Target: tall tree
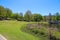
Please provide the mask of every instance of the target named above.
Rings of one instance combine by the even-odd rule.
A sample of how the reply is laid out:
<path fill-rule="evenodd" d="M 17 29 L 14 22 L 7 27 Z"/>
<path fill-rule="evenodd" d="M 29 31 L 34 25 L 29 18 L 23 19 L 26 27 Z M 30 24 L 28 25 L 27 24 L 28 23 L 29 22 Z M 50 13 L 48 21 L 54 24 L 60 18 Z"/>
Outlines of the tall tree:
<path fill-rule="evenodd" d="M 30 10 L 29 10 L 25 13 L 24 18 L 24 20 L 27 21 L 31 21 L 32 14 Z"/>
<path fill-rule="evenodd" d="M 23 14 L 24 13 L 20 12 L 20 15 L 23 16 Z"/>
<path fill-rule="evenodd" d="M 20 16 L 20 20 L 23 21 L 24 20 L 23 17 L 23 13 L 21 11 Z"/>
<path fill-rule="evenodd" d="M 52 21 L 52 16 L 50 12 L 49 15 L 49 21 Z"/>
<path fill-rule="evenodd" d="M 8 8 L 6 8 L 6 19 L 11 17 L 12 13 L 12 12 L 13 11 Z"/>
<path fill-rule="evenodd" d="M 0 19 L 4 19 L 6 16 L 6 11 L 4 7 L 2 6 L 0 6 Z"/>

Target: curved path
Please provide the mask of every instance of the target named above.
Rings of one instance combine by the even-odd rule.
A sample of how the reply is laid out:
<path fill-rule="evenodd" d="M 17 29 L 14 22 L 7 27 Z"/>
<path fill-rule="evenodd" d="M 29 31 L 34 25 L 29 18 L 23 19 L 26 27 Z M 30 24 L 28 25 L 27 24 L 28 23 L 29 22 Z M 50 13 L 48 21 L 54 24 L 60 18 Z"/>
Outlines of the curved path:
<path fill-rule="evenodd" d="M 0 34 L 0 40 L 7 40 L 4 36 Z"/>

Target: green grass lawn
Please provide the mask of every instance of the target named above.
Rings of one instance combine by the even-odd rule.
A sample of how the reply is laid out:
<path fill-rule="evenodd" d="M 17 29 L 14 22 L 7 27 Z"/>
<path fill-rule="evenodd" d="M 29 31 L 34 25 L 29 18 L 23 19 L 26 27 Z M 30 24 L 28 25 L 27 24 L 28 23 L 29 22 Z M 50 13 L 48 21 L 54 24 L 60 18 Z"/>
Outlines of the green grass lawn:
<path fill-rule="evenodd" d="M 41 39 L 30 34 L 23 32 L 19 29 L 22 29 L 20 28 L 24 26 L 29 22 L 25 22 L 15 21 L 0 21 L 0 34 L 1 34 L 7 38 L 9 40 L 39 40 Z"/>
<path fill-rule="evenodd" d="M 40 38 L 31 34 L 24 32 L 22 32 L 21 28 L 26 27 L 26 24 L 31 23 L 37 23 L 35 22 L 29 22 L 17 21 L 16 20 L 12 21 L 13 20 L 8 21 L 4 20 L 5 21 L 0 21 L 0 34 L 1 34 L 9 40 L 42 40 L 42 38 Z M 57 32 L 53 34 L 55 35 L 55 36 L 60 38 L 60 32 Z"/>

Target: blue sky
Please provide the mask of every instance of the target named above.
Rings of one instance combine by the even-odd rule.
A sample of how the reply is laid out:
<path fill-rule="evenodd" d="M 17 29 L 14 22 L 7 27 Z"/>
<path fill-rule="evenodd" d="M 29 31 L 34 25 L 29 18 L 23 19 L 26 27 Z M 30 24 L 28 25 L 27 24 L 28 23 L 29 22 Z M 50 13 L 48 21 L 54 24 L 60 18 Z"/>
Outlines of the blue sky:
<path fill-rule="evenodd" d="M 55 14 L 53 13 L 60 12 L 60 0 L 0 0 L 0 5 L 4 6 L 5 7 L 10 8 L 15 14 L 15 12 L 19 12 L 20 14 L 20 12 L 24 13 L 28 10 L 31 10 L 32 13 L 39 13 L 43 15 L 48 15 L 50 13 Z"/>

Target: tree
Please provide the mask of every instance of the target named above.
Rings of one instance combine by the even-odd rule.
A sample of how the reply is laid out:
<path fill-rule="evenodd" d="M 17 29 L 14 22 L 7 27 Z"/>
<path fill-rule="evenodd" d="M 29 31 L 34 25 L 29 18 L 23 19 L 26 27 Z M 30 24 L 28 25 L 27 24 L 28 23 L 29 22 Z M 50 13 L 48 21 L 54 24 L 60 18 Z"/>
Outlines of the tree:
<path fill-rule="evenodd" d="M 9 8 L 5 8 L 2 6 L 0 6 L 0 19 L 5 19 L 10 18 L 10 17 L 12 13 L 12 12 Z"/>
<path fill-rule="evenodd" d="M 6 19 L 11 17 L 12 13 L 12 11 L 8 8 L 6 8 Z"/>
<path fill-rule="evenodd" d="M 19 14 L 17 14 L 17 19 L 18 21 L 22 21 L 23 19 L 23 15 Z"/>
<path fill-rule="evenodd" d="M 4 19 L 6 16 L 6 11 L 4 7 L 2 6 L 0 6 L 0 20 Z"/>
<path fill-rule="evenodd" d="M 60 20 L 60 15 L 58 11 L 56 14 L 56 20 L 60 21 L 58 20 Z"/>
<path fill-rule="evenodd" d="M 23 21 L 23 13 L 21 11 L 20 16 L 20 20 Z"/>
<path fill-rule="evenodd" d="M 21 16 L 17 13 L 14 13 L 14 15 L 13 13 L 11 17 L 14 19 L 19 20 L 17 19 Z"/>
<path fill-rule="evenodd" d="M 32 15 L 33 17 L 32 16 L 33 21 L 39 22 L 39 21 L 43 20 L 42 16 L 39 14 L 34 14 Z"/>
<path fill-rule="evenodd" d="M 56 21 L 56 16 L 54 14 L 52 17 L 53 22 L 54 21 Z"/>
<path fill-rule="evenodd" d="M 43 17 L 43 21 L 46 21 L 46 16 L 41 16 Z"/>
<path fill-rule="evenodd" d="M 52 16 L 50 12 L 49 14 L 49 17 L 48 18 L 50 23 L 52 20 Z"/>
<path fill-rule="evenodd" d="M 24 17 L 23 16 L 23 13 L 21 11 L 20 16 Z"/>
<path fill-rule="evenodd" d="M 27 21 L 31 21 L 32 14 L 31 11 L 28 10 L 25 14 L 24 16 L 24 20 Z"/>
<path fill-rule="evenodd" d="M 11 15 L 11 18 L 16 20 L 21 21 L 23 20 L 23 18 L 19 13 L 15 13 Z"/>

